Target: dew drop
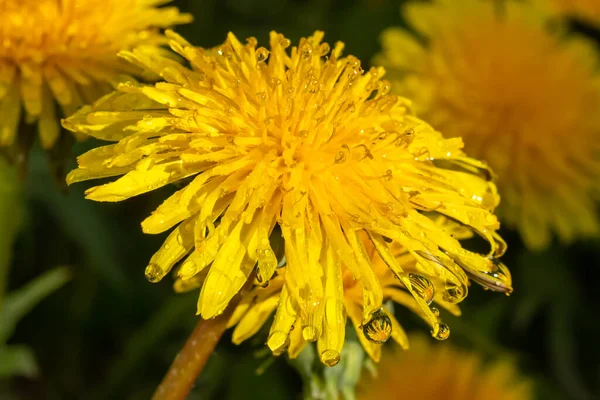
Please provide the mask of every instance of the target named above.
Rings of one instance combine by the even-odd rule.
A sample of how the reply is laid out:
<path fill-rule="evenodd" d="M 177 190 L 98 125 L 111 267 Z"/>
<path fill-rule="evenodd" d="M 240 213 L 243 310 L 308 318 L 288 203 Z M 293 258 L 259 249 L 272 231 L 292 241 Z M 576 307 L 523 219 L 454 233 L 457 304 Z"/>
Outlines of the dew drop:
<path fill-rule="evenodd" d="M 446 290 L 443 296 L 443 299 L 447 302 L 454 304 L 459 303 L 464 297 L 464 291 L 462 287 L 456 286 L 449 286 L 451 287 L 446 287 Z"/>
<path fill-rule="evenodd" d="M 388 340 L 391 335 L 392 331 L 392 324 L 390 319 L 384 311 L 381 309 L 373 313 L 372 317 L 363 327 L 363 332 L 366 338 L 371 341 L 375 343 L 380 344 L 384 343 Z"/>
<path fill-rule="evenodd" d="M 410 273 L 408 276 L 413 289 L 419 297 L 425 301 L 429 306 L 433 300 L 435 292 L 434 286 L 431 281 L 423 276 L 414 273 Z"/>
<path fill-rule="evenodd" d="M 303 326 L 302 335 L 305 341 L 309 342 L 313 342 L 317 341 L 318 337 L 318 333 L 316 328 L 314 326 L 308 325 L 304 327 Z"/>
<path fill-rule="evenodd" d="M 158 265 L 154 263 L 151 263 L 146 267 L 145 272 L 145 276 L 148 281 L 152 283 L 155 283 L 160 281 L 164 275 L 162 270 Z"/>
<path fill-rule="evenodd" d="M 447 340 L 450 334 L 450 327 L 445 323 L 440 323 L 438 326 L 438 331 L 436 335 L 434 337 L 438 340 Z"/>
<path fill-rule="evenodd" d="M 321 356 L 321 361 L 325 364 L 330 367 L 332 367 L 338 364 L 340 360 L 340 353 L 336 351 L 331 349 L 327 349 L 322 352 L 320 356 Z"/>
<path fill-rule="evenodd" d="M 280 35 L 279 39 L 279 43 L 284 49 L 288 48 L 291 44 L 291 40 L 286 38 L 282 35 Z"/>
<path fill-rule="evenodd" d="M 439 317 L 440 313 L 439 309 L 435 307 L 430 307 L 430 309 L 433 314 L 436 318 Z"/>
<path fill-rule="evenodd" d="M 269 56 L 269 52 L 266 48 L 262 47 L 261 47 L 257 49 L 256 50 L 256 58 L 257 62 L 261 62 L 265 61 L 268 57 Z"/>
<path fill-rule="evenodd" d="M 272 350 L 272 354 L 275 356 L 279 356 L 286 352 L 288 349 L 290 344 L 290 340 L 289 335 L 281 331 L 277 331 L 277 332 L 272 333 L 268 340 L 270 340 L 274 339 L 273 335 L 285 335 L 285 338 L 283 342 L 277 347 L 273 349 Z"/>

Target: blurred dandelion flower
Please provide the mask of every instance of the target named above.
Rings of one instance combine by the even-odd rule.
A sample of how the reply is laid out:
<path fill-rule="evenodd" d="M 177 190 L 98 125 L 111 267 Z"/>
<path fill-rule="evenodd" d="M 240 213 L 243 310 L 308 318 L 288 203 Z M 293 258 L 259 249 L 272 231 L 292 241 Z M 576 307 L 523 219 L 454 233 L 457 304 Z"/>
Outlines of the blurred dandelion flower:
<path fill-rule="evenodd" d="M 421 266 L 422 270 L 440 282 L 438 295 L 447 303 L 456 304 L 467 296 L 468 274 L 494 291 L 511 292 L 509 274 L 496 259 L 506 250 L 503 240 L 494 232 L 500 225 L 491 211 L 499 202 L 491 172 L 481 163 L 462 154 L 460 138 L 447 140 L 410 112 L 408 100 L 389 94 L 390 84 L 381 78 L 385 70 L 376 67 L 365 73 L 354 56 L 341 57 L 343 43 L 330 48 L 319 31 L 288 51 L 290 40 L 272 31 L 269 50 L 259 46 L 253 37 L 243 44 L 231 33 L 224 44 L 214 49 L 195 48 L 173 32 L 167 32 L 172 49 L 190 61 L 191 69 L 144 47 L 121 55 L 165 78 L 165 82 L 149 85 L 122 84 L 117 91 L 84 108 L 63 123 L 68 129 L 117 143 L 94 149 L 78 158 L 79 168 L 68 174 L 67 183 L 126 174 L 121 179 L 87 190 L 87 198 L 98 201 L 120 201 L 190 177 L 188 185 L 176 192 L 142 223 L 143 232 L 157 234 L 176 226 L 146 268 L 146 276 L 152 283 L 161 280 L 178 261 L 176 290 L 202 286 L 197 310 L 205 320 L 221 314 L 255 269 L 257 283 L 267 284 L 274 277 L 272 293 L 254 313 L 268 312 L 279 303 L 276 331 L 282 331 L 278 341 L 284 342 L 296 318 L 301 322 L 298 331 L 307 342 L 322 339 L 332 364 L 344 341 L 344 282 L 350 276 L 358 280 L 361 305 L 348 310 L 355 323 L 363 325 L 373 341 L 383 342 L 391 335 L 390 318 L 382 311 L 384 292 L 367 250 L 375 251 L 410 294 L 437 337 L 445 334 L 436 314 L 429 307 L 431 292 L 423 289 L 426 279 L 415 282 L 393 254 L 390 240 L 405 248 Z M 442 215 L 489 241 L 489 253 L 482 255 L 464 249 L 449 229 L 435 222 Z M 276 235 L 284 240 L 285 268 L 273 248 Z M 252 329 L 261 327 L 264 315 L 247 321 Z M 276 353 L 284 343 L 272 345 Z"/>
<path fill-rule="evenodd" d="M 15 141 L 21 117 L 21 103 L 25 111 L 25 120 L 29 125 L 37 122 L 42 146 L 48 150 L 57 142 L 60 132 L 60 125 L 55 106 L 55 99 L 61 108 L 62 114 L 69 115 L 82 105 L 94 101 L 111 90 L 111 86 L 123 78 L 122 74 L 133 74 L 141 72 L 116 57 L 118 51 L 140 45 L 155 45 L 165 41 L 156 29 L 190 21 L 190 15 L 180 14 L 176 8 L 156 8 L 158 4 L 169 2 L 162 0 L 0 0 L 0 11 L 2 18 L 0 29 L 0 146 L 9 146 Z"/>
<path fill-rule="evenodd" d="M 578 238 L 597 234 L 599 229 L 595 201 L 592 194 L 597 190 L 599 173 L 600 92 L 597 53 L 591 43 L 574 36 L 561 40 L 544 29 L 545 19 L 531 5 L 509 1 L 498 3 L 474 0 L 460 1 L 439 0 L 432 3 L 411 3 L 404 9 L 406 18 L 428 42 L 425 46 L 411 34 L 401 29 L 390 29 L 383 34 L 384 53 L 376 58 L 391 71 L 397 92 L 412 96 L 418 113 L 428 119 L 432 125 L 451 137 L 463 137 L 467 153 L 488 161 L 499 177 L 498 187 L 503 200 L 498 213 L 509 226 L 518 228 L 526 244 L 533 249 L 542 249 L 550 243 L 553 231 L 566 243 Z"/>
<path fill-rule="evenodd" d="M 363 378 L 359 385 L 357 396 L 359 400 L 377 400 L 396 399 L 399 392 L 405 398 L 413 400 L 425 400 L 441 398 L 448 400 L 528 400 L 533 398 L 532 382 L 521 377 L 513 364 L 508 361 L 499 361 L 486 365 L 478 354 L 456 349 L 449 346 L 435 346 L 421 336 L 411 337 L 411 351 L 399 354 L 387 353 L 377 368 L 377 376 Z"/>

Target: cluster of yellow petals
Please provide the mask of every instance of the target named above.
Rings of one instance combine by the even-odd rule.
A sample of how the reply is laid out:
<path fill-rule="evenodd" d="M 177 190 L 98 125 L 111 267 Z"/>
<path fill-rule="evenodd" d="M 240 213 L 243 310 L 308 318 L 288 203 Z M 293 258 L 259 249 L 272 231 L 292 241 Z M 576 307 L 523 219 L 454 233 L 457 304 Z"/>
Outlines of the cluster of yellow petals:
<path fill-rule="evenodd" d="M 191 21 L 191 15 L 182 14 L 175 8 L 156 8 L 169 0 L 0 0 L 0 12 L 2 19 L 0 26 L 0 147 L 14 143 L 24 107 L 26 123 L 38 123 L 41 142 L 44 148 L 52 147 L 60 135 L 60 125 L 55 104 L 56 99 L 64 115 L 70 115 L 80 106 L 94 101 L 111 90 L 111 85 L 123 79 L 122 74 L 136 74 L 141 72 L 116 57 L 118 51 L 141 45 L 156 45 L 164 42 L 164 37 L 157 29 Z"/>
<path fill-rule="evenodd" d="M 238 344 L 256 334 L 268 320 L 273 311 L 277 310 L 266 343 L 275 355 L 279 355 L 286 351 L 291 359 L 297 357 L 307 343 L 305 336 L 310 337 L 301 329 L 302 321 L 296 310 L 298 309 L 285 286 L 285 277 L 286 267 L 282 267 L 266 287 L 257 285 L 244 297 L 229 322 L 229 327 L 235 327 L 232 339 L 234 343 Z M 390 336 L 405 350 L 409 346 L 407 336 L 401 325 L 395 318 L 392 311 L 384 306 L 370 324 L 363 325 L 362 312 L 364 299 L 361 285 L 349 269 L 342 265 L 342 281 L 337 289 L 343 292 L 343 300 L 330 305 L 330 313 L 325 314 L 325 329 L 317 341 L 317 345 L 321 360 L 327 365 L 334 365 L 340 360 L 340 353 L 344 340 L 344 330 L 347 314 L 355 329 L 359 340 L 369 356 L 376 361 L 380 361 L 382 345 Z M 434 276 L 425 277 L 426 272 L 409 252 L 394 242 L 390 247 L 394 258 L 402 267 L 416 293 L 427 303 L 435 316 L 439 317 L 439 311 L 432 303 L 436 303 L 455 315 L 460 315 L 460 310 L 456 304 L 449 303 L 443 295 L 444 282 Z M 385 303 L 389 300 L 408 308 L 434 327 L 432 320 L 427 318 L 418 303 L 379 255 L 376 249 L 367 237 L 363 235 L 362 242 L 372 269 L 382 289 L 382 295 Z M 472 233 L 443 218 L 438 218 L 436 222 L 440 227 L 452 231 L 454 236 L 461 239 L 469 238 Z M 450 328 L 438 318 L 435 322 L 439 323 L 436 339 L 445 340 L 450 334 Z M 195 288 L 186 285 L 180 280 L 175 286 L 175 290 L 186 291 Z M 336 308 L 343 308 L 342 314 L 338 314 Z"/>
<path fill-rule="evenodd" d="M 400 354 L 391 352 L 384 355 L 378 367 L 376 376 L 362 379 L 357 392 L 357 400 L 396 400 L 399 392 L 403 398 L 414 400 L 444 399 L 449 400 L 529 400 L 534 398 L 532 382 L 521 377 L 514 364 L 507 360 L 499 360 L 492 363 L 484 363 L 482 355 L 457 349 L 447 345 L 441 346 L 433 345 L 422 336 L 410 337 L 412 351 Z"/>
<path fill-rule="evenodd" d="M 383 34 L 383 53 L 375 59 L 386 67 L 397 91 L 412 97 L 418 113 L 449 137 L 463 137 L 467 154 L 487 161 L 499 178 L 498 188 L 503 200 L 497 213 L 510 226 L 518 229 L 527 245 L 533 249 L 542 249 L 550 244 L 553 231 L 563 243 L 599 234 L 596 200 L 600 171 L 600 75 L 598 71 L 598 52 L 592 43 L 574 34 L 565 38 L 551 32 L 547 28 L 548 14 L 526 2 L 508 1 L 499 2 L 472 0 L 459 1 L 436 0 L 430 3 L 407 2 L 404 12 L 407 21 L 426 40 L 422 41 L 408 31 L 396 28 L 390 29 Z"/>
<path fill-rule="evenodd" d="M 87 190 L 87 198 L 98 201 L 120 201 L 184 179 L 187 184 L 163 203 L 141 224 L 145 233 L 158 234 L 174 228 L 146 268 L 146 278 L 155 283 L 175 268 L 177 291 L 201 287 L 197 313 L 207 319 L 219 315 L 255 271 L 257 284 L 270 285 L 263 290 L 256 288 L 258 304 L 238 324 L 237 342 L 258 330 L 273 309 L 277 308 L 271 347 L 278 354 L 286 347 L 288 335 L 301 335 L 304 341 L 320 341 L 322 361 L 332 366 L 344 342 L 346 311 L 371 341 L 380 343 L 401 332 L 382 309 L 384 297 L 400 300 L 384 291 L 381 275 L 375 270 L 372 254 L 376 253 L 431 327 L 433 336 L 444 338 L 447 327 L 430 306 L 433 296 L 431 286 L 444 304 L 456 304 L 465 298 L 470 277 L 494 291 L 512 291 L 509 271 L 495 259 L 505 252 L 505 244 L 495 232 L 500 225 L 492 212 L 499 199 L 487 165 L 463 155 L 461 139 L 446 139 L 411 113 L 409 101 L 392 94 L 381 67 L 364 72 L 357 57 L 342 57 L 342 42 L 330 48 L 319 31 L 290 49 L 290 40 L 272 31 L 269 49 L 258 47 L 254 37 L 243 44 L 231 33 L 224 44 L 214 49 L 196 48 L 169 30 L 170 47 L 190 63 L 188 68 L 150 48 L 138 48 L 121 56 L 165 79 L 151 86 L 128 81 L 91 106 L 85 106 L 63 124 L 67 129 L 116 143 L 91 150 L 78 158 L 79 168 L 69 174 L 67 183 L 121 175 L 118 180 Z M 442 218 L 479 235 L 489 243 L 489 253 L 480 254 L 465 250 L 454 236 L 455 230 L 437 221 Z M 405 267 L 393 251 L 400 247 L 414 259 Z M 419 278 L 409 275 L 413 264 L 419 263 Z M 349 277 L 360 284 L 348 286 Z"/>

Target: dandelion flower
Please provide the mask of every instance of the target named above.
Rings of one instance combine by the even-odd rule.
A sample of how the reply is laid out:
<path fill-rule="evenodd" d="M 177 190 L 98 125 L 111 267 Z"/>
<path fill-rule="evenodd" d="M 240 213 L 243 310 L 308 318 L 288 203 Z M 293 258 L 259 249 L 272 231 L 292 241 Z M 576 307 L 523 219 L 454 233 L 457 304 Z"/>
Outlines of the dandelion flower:
<path fill-rule="evenodd" d="M 411 351 L 399 354 L 389 353 L 384 356 L 382 361 L 378 366 L 376 376 L 363 378 L 359 385 L 357 400 L 377 400 L 396 399 L 399 392 L 405 398 L 413 400 L 427 400 L 441 398 L 448 400 L 528 400 L 533 398 L 532 382 L 521 377 L 513 364 L 505 360 L 494 362 L 486 365 L 479 354 L 444 346 L 434 346 L 421 336 L 411 337 Z"/>
<path fill-rule="evenodd" d="M 530 249 L 542 249 L 549 245 L 553 231 L 563 243 L 598 234 L 599 230 L 595 199 L 600 169 L 599 154 L 600 110 L 600 76 L 598 72 L 598 55 L 593 45 L 576 36 L 561 38 L 545 29 L 544 14 L 527 4 L 509 1 L 499 3 L 474 0 L 459 1 L 439 0 L 430 3 L 409 3 L 404 11 L 408 21 L 426 40 L 426 46 L 409 33 L 400 29 L 390 29 L 383 34 L 384 53 L 376 59 L 388 68 L 397 91 L 413 97 L 417 112 L 448 137 L 463 137 L 466 153 L 487 161 L 499 178 L 498 188 L 503 200 L 497 213 L 509 226 L 518 229 Z"/>
<path fill-rule="evenodd" d="M 288 334 L 297 316 L 300 322 L 299 331 L 305 341 L 325 340 L 323 351 L 339 353 L 345 336 L 344 275 L 357 279 L 362 299 L 359 314 L 349 314 L 364 326 L 376 328 L 371 339 L 381 343 L 391 335 L 383 310 L 383 287 L 371 261 L 364 238 L 411 295 L 437 337 L 444 327 L 429 307 L 430 297 L 412 280 L 392 252 L 391 241 L 407 250 L 426 273 L 440 281 L 439 297 L 454 305 L 467 296 L 468 274 L 495 291 L 510 292 L 510 277 L 497 259 L 505 250 L 504 241 L 495 233 L 500 224 L 491 211 L 499 200 L 487 166 L 462 154 L 460 139 L 446 139 L 411 113 L 409 101 L 391 94 L 382 67 L 363 72 L 359 60 L 352 56 L 342 57 L 342 42 L 330 48 L 319 31 L 290 49 L 290 40 L 272 31 L 269 50 L 259 46 L 253 37 L 243 44 L 230 32 L 224 44 L 214 49 L 195 48 L 173 32 L 168 32 L 171 48 L 190 62 L 190 69 L 145 47 L 121 54 L 124 58 L 165 78 L 155 85 L 121 84 L 117 91 L 84 108 L 63 123 L 68 129 L 116 143 L 94 149 L 78 157 L 79 168 L 68 174 L 67 183 L 126 174 L 118 180 L 87 190 L 86 197 L 98 201 L 120 201 L 184 179 L 187 184 L 164 202 L 141 224 L 144 232 L 155 235 L 175 227 L 146 269 L 146 276 L 152 283 L 161 280 L 177 263 L 178 289 L 201 286 L 197 313 L 206 319 L 219 315 L 256 269 L 256 282 L 280 281 L 280 285 L 263 305 L 265 313 L 278 303 L 276 329 Z M 435 222 L 441 216 L 484 238 L 490 245 L 488 254 L 478 254 L 463 248 L 450 229 Z M 277 270 L 281 260 L 276 254 L 276 237 L 282 238 L 286 272 Z M 256 328 L 259 319 L 249 321 Z"/>
<path fill-rule="evenodd" d="M 9 146 L 15 141 L 21 118 L 21 103 L 25 113 L 25 121 L 29 124 L 37 123 L 42 146 L 47 149 L 51 148 L 59 138 L 60 128 L 55 102 L 60 106 L 62 114 L 70 115 L 81 105 L 92 102 L 112 90 L 111 85 L 123 79 L 122 74 L 134 74 L 140 72 L 115 56 L 119 51 L 141 45 L 155 45 L 165 41 L 156 29 L 190 21 L 190 15 L 180 14 L 176 8 L 155 8 L 159 4 L 169 1 L 158 0 L 0 0 L 0 10 L 2 17 L 0 28 L 0 146 Z"/>

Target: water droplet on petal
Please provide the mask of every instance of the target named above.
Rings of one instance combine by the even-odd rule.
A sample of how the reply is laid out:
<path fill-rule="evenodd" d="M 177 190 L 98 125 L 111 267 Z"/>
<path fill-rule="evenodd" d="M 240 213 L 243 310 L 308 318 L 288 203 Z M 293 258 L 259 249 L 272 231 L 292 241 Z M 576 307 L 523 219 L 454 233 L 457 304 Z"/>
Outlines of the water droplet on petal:
<path fill-rule="evenodd" d="M 432 312 L 435 317 L 439 317 L 440 313 L 439 309 L 435 307 L 430 307 L 431 312 Z"/>
<path fill-rule="evenodd" d="M 435 292 L 434 286 L 431 281 L 423 276 L 414 273 L 410 273 L 408 276 L 412 286 L 412 289 L 416 292 L 418 296 L 422 299 L 429 305 L 433 300 Z"/>
<path fill-rule="evenodd" d="M 257 49 L 256 50 L 256 56 L 257 62 L 261 62 L 265 61 L 268 57 L 269 56 L 269 52 L 266 48 L 262 47 L 261 47 Z"/>
<path fill-rule="evenodd" d="M 316 328 L 313 326 L 308 325 L 303 328 L 302 333 L 303 338 L 308 342 L 313 342 L 317 341 L 318 337 L 318 333 Z"/>
<path fill-rule="evenodd" d="M 450 334 L 450 330 L 449 326 L 445 323 L 440 323 L 438 326 L 438 331 L 436 335 L 434 337 L 438 340 L 447 340 Z"/>
<path fill-rule="evenodd" d="M 332 367 L 338 364 L 340 360 L 340 353 L 334 350 L 329 349 L 324 351 L 321 354 L 321 361 L 325 364 L 330 367 Z"/>
<path fill-rule="evenodd" d="M 384 311 L 381 309 L 373 313 L 372 317 L 363 327 L 363 332 L 366 338 L 375 343 L 380 344 L 384 343 L 388 340 L 391 335 L 392 331 L 392 324 L 390 319 Z"/>
<path fill-rule="evenodd" d="M 267 343 L 274 341 L 279 344 L 274 348 L 270 345 L 272 352 L 274 356 L 279 356 L 285 352 L 286 352 L 289 347 L 290 343 L 290 339 L 289 334 L 282 331 L 275 331 L 268 337 Z"/>
<path fill-rule="evenodd" d="M 148 281 L 152 283 L 155 283 L 161 280 L 164 275 L 162 270 L 157 264 L 151 263 L 146 267 L 145 272 L 145 276 Z"/>

